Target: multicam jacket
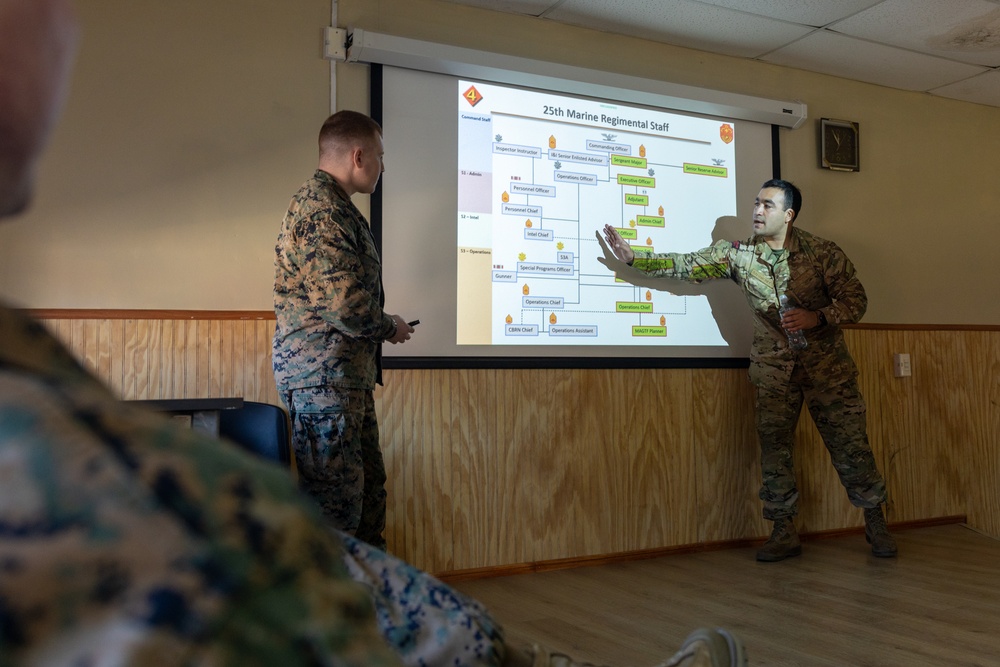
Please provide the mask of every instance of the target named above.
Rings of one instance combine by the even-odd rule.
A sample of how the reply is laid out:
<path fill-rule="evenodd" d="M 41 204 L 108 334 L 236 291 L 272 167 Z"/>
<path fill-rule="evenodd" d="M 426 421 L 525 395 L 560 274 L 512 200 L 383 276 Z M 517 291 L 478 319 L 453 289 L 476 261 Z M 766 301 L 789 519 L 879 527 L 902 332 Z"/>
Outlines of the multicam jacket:
<path fill-rule="evenodd" d="M 851 262 L 836 244 L 792 226 L 784 251 L 773 252 L 763 238 L 755 236 L 744 242 L 717 241 L 713 246 L 690 253 L 637 254 L 633 264 L 635 269 L 652 276 L 676 278 L 696 283 L 709 279 L 728 278 L 740 285 L 754 314 L 754 338 L 751 353 L 750 376 L 755 385 L 787 382 L 795 363 L 806 366 L 817 389 L 833 386 L 857 375 L 857 369 L 848 351 L 839 324 L 858 322 L 867 308 L 867 296 Z M 786 334 L 780 324 L 778 299 L 782 292 L 788 293 L 802 308 L 823 312 L 828 324 L 806 331 L 808 347 L 797 352 L 788 347 Z"/>
<path fill-rule="evenodd" d="M 276 245 L 274 302 L 277 324 L 273 342 L 273 366 L 279 391 L 309 387 L 326 386 L 373 390 L 376 384 L 378 344 L 394 334 L 396 323 L 382 308 L 381 263 L 368 223 L 341 186 L 326 172 L 318 169 L 293 197 L 283 221 Z"/>

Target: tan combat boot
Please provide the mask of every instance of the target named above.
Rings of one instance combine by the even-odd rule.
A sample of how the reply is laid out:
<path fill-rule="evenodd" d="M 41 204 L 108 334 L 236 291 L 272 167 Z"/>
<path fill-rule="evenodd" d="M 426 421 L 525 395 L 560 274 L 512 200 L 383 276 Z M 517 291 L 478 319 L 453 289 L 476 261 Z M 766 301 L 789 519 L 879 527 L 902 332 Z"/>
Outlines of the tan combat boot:
<path fill-rule="evenodd" d="M 878 507 L 864 510 L 865 524 L 865 534 L 867 542 L 871 545 L 873 555 L 882 558 L 889 558 L 897 556 L 897 547 L 895 542 L 888 530 L 882 508 Z"/>
<path fill-rule="evenodd" d="M 680 650 L 666 662 L 660 663 L 659 667 L 745 667 L 748 663 L 742 642 L 738 638 L 722 628 L 713 629 L 699 628 L 688 635 Z M 535 643 L 523 652 L 511 651 L 504 661 L 504 667 L 595 667 L 591 664 L 575 661 L 565 654 L 553 652 Z"/>
<path fill-rule="evenodd" d="M 801 555 L 801 544 L 793 522 L 789 516 L 774 520 L 772 534 L 765 544 L 757 551 L 756 560 L 763 562 L 777 562 L 787 558 Z"/>

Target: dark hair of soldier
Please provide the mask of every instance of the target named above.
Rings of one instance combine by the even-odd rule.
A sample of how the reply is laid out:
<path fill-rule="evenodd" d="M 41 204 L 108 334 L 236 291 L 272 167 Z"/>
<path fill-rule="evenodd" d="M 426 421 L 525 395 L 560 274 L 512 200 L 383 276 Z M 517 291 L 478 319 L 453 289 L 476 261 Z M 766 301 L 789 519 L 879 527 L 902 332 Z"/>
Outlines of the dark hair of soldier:
<path fill-rule="evenodd" d="M 321 127 L 318 138 L 320 154 L 334 153 L 349 147 L 359 141 L 366 143 L 382 133 L 381 126 L 367 115 L 349 110 L 342 110 L 328 117 Z"/>
<path fill-rule="evenodd" d="M 761 189 L 772 188 L 777 188 L 782 190 L 784 194 L 784 206 L 786 210 L 790 208 L 796 213 L 793 219 L 797 219 L 798 215 L 801 211 L 802 201 L 802 196 L 800 191 L 795 185 L 788 181 L 779 179 L 770 179 L 761 186 Z"/>

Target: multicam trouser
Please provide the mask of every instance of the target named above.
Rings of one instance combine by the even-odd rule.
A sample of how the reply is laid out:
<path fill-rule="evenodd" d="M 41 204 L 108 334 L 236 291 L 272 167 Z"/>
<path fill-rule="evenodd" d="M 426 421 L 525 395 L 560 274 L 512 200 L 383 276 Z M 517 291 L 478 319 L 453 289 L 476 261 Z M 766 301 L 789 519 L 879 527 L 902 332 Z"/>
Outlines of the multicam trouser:
<path fill-rule="evenodd" d="M 797 515 L 798 491 L 794 474 L 793 457 L 794 431 L 804 400 L 822 438 L 851 503 L 860 508 L 873 508 L 886 501 L 885 482 L 878 470 L 867 436 L 865 403 L 855 379 L 851 378 L 831 390 L 817 391 L 804 369 L 797 365 L 787 386 L 758 386 L 756 393 L 756 420 L 761 449 L 762 484 L 759 495 L 764 504 L 763 517 L 769 520 Z"/>
<path fill-rule="evenodd" d="M 293 433 L 293 447 L 301 487 L 317 501 L 330 524 L 380 549 L 385 549 L 386 493 L 385 489 L 386 475 L 383 456 L 379 444 L 379 435 L 373 393 L 367 390 L 326 387 L 313 387 L 286 392 L 283 397 L 290 414 Z"/>

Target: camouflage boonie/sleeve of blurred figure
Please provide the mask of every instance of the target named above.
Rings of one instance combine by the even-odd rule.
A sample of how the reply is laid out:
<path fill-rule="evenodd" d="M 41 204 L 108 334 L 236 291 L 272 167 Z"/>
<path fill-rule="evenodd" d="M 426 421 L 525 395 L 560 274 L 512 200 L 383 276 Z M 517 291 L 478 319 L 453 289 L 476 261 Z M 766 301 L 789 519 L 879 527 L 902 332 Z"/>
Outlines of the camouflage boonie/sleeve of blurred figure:
<path fill-rule="evenodd" d="M 219 665 L 390 665 L 399 663 L 378 632 L 369 591 L 347 577 L 342 550 L 322 528 L 318 512 L 308 509 L 285 471 L 250 458 L 235 448 L 176 427 L 164 418 L 117 401 L 64 353 L 38 325 L 0 308 L 0 665 L 43 664 Z"/>
<path fill-rule="evenodd" d="M 37 324 L 0 307 L 0 665 L 94 665 L 288 667 L 419 664 L 499 664 L 505 652 L 501 630 L 483 609 L 429 576 L 343 534 L 327 531 L 318 511 L 304 499 L 285 470 L 250 457 L 236 447 L 178 427 L 163 417 L 117 401 Z"/>
<path fill-rule="evenodd" d="M 329 174 L 319 170 L 294 196 L 282 224 L 275 250 L 274 306 L 277 321 L 273 345 L 273 366 L 279 391 L 316 386 L 331 386 L 373 390 L 375 386 L 377 345 L 395 332 L 395 322 L 382 308 L 381 262 L 368 223 L 344 191 Z"/>

